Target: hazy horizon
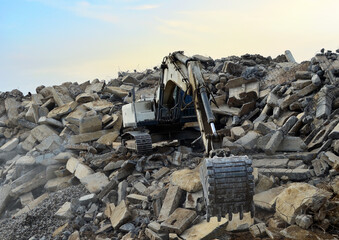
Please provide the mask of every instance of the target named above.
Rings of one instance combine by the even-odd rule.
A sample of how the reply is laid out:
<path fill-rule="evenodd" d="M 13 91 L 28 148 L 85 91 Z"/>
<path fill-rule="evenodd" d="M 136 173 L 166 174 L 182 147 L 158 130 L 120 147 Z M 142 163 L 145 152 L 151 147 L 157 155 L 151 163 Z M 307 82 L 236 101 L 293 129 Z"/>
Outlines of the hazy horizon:
<path fill-rule="evenodd" d="M 169 1 L 151 0 L 89 0 L 85 1 L 61 0 L 18 0 L 16 1 L 3 1 L 0 10 L 0 51 L 2 55 L 0 62 L 1 91 L 7 91 L 17 88 L 25 93 L 29 91 L 34 92 L 36 87 L 40 85 L 50 86 L 69 81 L 79 83 L 97 78 L 108 80 L 117 76 L 118 71 L 141 71 L 159 65 L 163 57 L 172 51 L 184 50 L 187 55 L 201 54 L 215 59 L 234 55 L 239 56 L 247 53 L 275 57 L 289 48 L 298 62 L 309 60 L 323 47 L 330 50 L 339 49 L 339 33 L 335 28 L 335 23 L 339 23 L 339 15 L 334 12 L 339 6 L 338 0 L 301 0 L 297 1 L 287 0 L 262 0 L 252 1 L 248 0 L 228 1 L 217 0 L 205 1 L 196 1 L 188 0 L 184 2 L 176 0 Z"/>

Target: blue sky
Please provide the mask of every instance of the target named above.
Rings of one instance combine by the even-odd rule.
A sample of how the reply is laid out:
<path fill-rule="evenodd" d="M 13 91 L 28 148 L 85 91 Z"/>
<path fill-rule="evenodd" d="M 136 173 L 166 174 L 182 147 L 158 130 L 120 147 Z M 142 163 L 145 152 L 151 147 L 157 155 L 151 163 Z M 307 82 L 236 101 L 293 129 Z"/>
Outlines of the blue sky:
<path fill-rule="evenodd" d="M 67 81 L 82 82 L 96 78 L 108 80 L 115 77 L 120 70 L 143 70 L 159 64 L 164 56 L 175 50 L 184 50 L 189 55 L 198 53 L 216 58 L 232 55 L 241 55 L 247 53 L 258 53 L 266 56 L 270 55 L 274 57 L 289 48 L 298 61 L 308 60 L 322 47 L 334 50 L 339 48 L 339 32 L 336 25 L 339 21 L 339 15 L 335 12 L 339 5 L 337 0 L 228 0 L 213 0 L 209 1 L 191 0 L 182 1 L 176 0 L 108 0 L 88 1 L 68 0 L 0 0 L 0 74 L 1 92 L 17 88 L 24 92 L 33 91 L 40 85 L 56 85 Z"/>

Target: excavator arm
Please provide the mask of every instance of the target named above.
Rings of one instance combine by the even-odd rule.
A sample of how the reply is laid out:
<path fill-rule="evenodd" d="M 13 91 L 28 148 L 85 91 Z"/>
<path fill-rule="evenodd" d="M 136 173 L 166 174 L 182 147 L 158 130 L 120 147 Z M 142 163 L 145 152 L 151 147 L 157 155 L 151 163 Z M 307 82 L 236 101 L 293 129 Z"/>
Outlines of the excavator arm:
<path fill-rule="evenodd" d="M 204 196 L 206 207 L 207 221 L 212 216 L 217 216 L 219 221 L 228 214 L 228 218 L 232 219 L 232 213 L 239 213 L 242 220 L 244 212 L 251 212 L 251 216 L 254 217 L 253 193 L 254 195 L 254 178 L 252 174 L 251 160 L 246 156 L 234 156 L 230 157 L 223 157 L 205 158 L 200 167 L 200 176 L 203 187 Z M 193 98 L 198 123 L 200 128 L 201 136 L 205 149 L 206 156 L 213 150 L 222 148 L 222 136 L 219 135 L 215 127 L 215 118 L 212 112 L 209 99 L 210 93 L 201 71 L 200 62 L 187 57 L 181 52 L 173 52 L 162 65 L 162 82 L 163 98 L 161 98 L 159 104 L 163 105 L 167 105 L 173 93 L 174 86 L 178 86 L 184 91 L 189 93 Z"/>

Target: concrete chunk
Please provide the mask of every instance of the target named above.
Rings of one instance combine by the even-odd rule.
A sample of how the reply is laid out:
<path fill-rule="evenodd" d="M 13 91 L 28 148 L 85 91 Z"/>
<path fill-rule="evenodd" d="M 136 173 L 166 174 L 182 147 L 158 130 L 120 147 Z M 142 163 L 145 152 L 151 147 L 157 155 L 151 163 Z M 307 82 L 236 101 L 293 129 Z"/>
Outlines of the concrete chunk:
<path fill-rule="evenodd" d="M 250 229 L 249 229 L 253 237 L 262 237 L 266 236 L 266 227 L 265 223 L 260 223 L 256 224 L 250 227 Z"/>
<path fill-rule="evenodd" d="M 171 181 L 172 185 L 176 185 L 180 187 L 181 189 L 186 191 L 189 192 L 196 192 L 201 190 L 202 189 L 202 185 L 200 179 L 200 177 L 199 168 L 197 168 L 193 170 L 188 169 L 184 169 L 173 172 L 171 176 Z"/>
<path fill-rule="evenodd" d="M 97 112 L 101 112 L 107 109 L 109 109 L 113 107 L 113 105 L 112 103 L 105 100 L 95 100 L 97 101 L 90 102 L 83 104 L 88 110 L 93 110 Z"/>
<path fill-rule="evenodd" d="M 31 130 L 31 133 L 32 137 L 40 142 L 41 142 L 46 138 L 52 135 L 58 135 L 56 131 L 55 131 L 51 128 L 46 125 L 40 125 Z"/>
<path fill-rule="evenodd" d="M 68 202 L 64 203 L 61 207 L 55 214 L 55 216 L 61 219 L 71 219 L 73 216 L 71 209 L 71 202 Z"/>
<path fill-rule="evenodd" d="M 0 187 L 0 216 L 3 213 L 6 208 L 8 202 L 10 198 L 10 194 L 11 188 L 9 184 L 7 184 Z"/>
<path fill-rule="evenodd" d="M 275 132 L 271 137 L 264 149 L 265 153 L 271 155 L 275 153 L 278 148 L 284 137 L 283 132 L 278 130 L 278 131 Z"/>
<path fill-rule="evenodd" d="M 175 186 L 171 185 L 168 190 L 161 209 L 160 212 L 159 216 L 158 221 L 162 221 L 166 220 L 171 213 L 178 207 L 180 199 L 182 194 L 182 190 L 177 186 Z"/>
<path fill-rule="evenodd" d="M 180 234 L 185 231 L 197 215 L 195 211 L 181 208 L 177 208 L 161 225 L 161 227 L 165 230 L 173 233 Z"/>
<path fill-rule="evenodd" d="M 131 216 L 126 204 L 125 201 L 121 201 L 119 205 L 111 210 L 110 220 L 113 228 L 116 229 L 117 229 L 122 225 L 127 222 L 130 217 Z"/>
<path fill-rule="evenodd" d="M 39 187 L 44 185 L 47 182 L 46 175 L 45 171 L 43 171 L 34 176 L 34 178 L 30 179 L 17 187 L 16 186 L 13 190 L 12 188 L 10 195 L 15 198 L 23 194 L 31 191 Z"/>
<path fill-rule="evenodd" d="M 90 175 L 94 173 L 94 172 L 91 168 L 84 164 L 80 162 L 77 165 L 74 173 L 75 177 L 76 177 L 80 180 L 85 177 Z"/>
<path fill-rule="evenodd" d="M 61 122 L 55 119 L 51 118 L 47 118 L 46 116 L 43 116 L 39 118 L 38 123 L 41 124 L 49 125 L 53 127 L 63 128 L 64 126 Z"/>
<path fill-rule="evenodd" d="M 73 157 L 72 157 L 67 161 L 66 168 L 69 172 L 73 174 L 75 171 L 77 167 L 77 166 L 80 162 L 79 160 Z"/>
<path fill-rule="evenodd" d="M 274 188 L 273 188 L 266 191 L 255 194 L 253 198 L 255 206 L 269 211 L 273 211 L 275 207 L 275 204 L 277 197 L 285 188 L 281 186 L 278 187 Z"/>
<path fill-rule="evenodd" d="M 17 146 L 19 142 L 19 139 L 18 138 L 14 138 L 8 141 L 8 142 L 1 146 L 0 151 L 1 152 L 9 152 L 15 149 Z"/>
<path fill-rule="evenodd" d="M 69 141 L 70 144 L 75 144 L 88 142 L 93 141 L 98 139 L 104 135 L 109 133 L 111 131 L 107 130 L 100 130 L 102 131 L 98 131 L 89 133 L 85 133 L 77 135 L 74 135 L 70 136 Z"/>
<path fill-rule="evenodd" d="M 69 181 L 72 177 L 73 176 L 65 176 L 67 177 L 55 178 L 50 180 L 45 184 L 44 188 L 48 191 L 52 192 L 60 190 L 65 188 L 69 186 L 70 186 Z"/>
<path fill-rule="evenodd" d="M 283 176 L 287 176 L 290 180 L 295 181 L 301 181 L 309 179 L 312 177 L 312 170 L 308 169 L 295 169 L 275 168 L 269 168 L 271 169 L 264 168 L 260 168 L 259 171 L 259 173 L 270 176 L 271 175 L 281 178 Z"/>
<path fill-rule="evenodd" d="M 80 121 L 79 129 L 81 134 L 86 133 L 94 132 L 99 131 L 102 129 L 102 121 L 100 116 L 98 115 L 94 115 L 96 116 L 83 117 Z"/>
<path fill-rule="evenodd" d="M 170 171 L 170 169 L 166 167 L 162 167 L 162 168 L 157 171 L 157 172 L 152 175 L 152 177 L 156 179 L 157 180 L 161 178 L 165 175 Z"/>
<path fill-rule="evenodd" d="M 55 108 L 51 111 L 48 113 L 47 117 L 50 118 L 59 119 L 63 116 L 70 113 L 71 112 L 77 107 L 78 103 L 74 101 L 67 103 L 59 107 Z"/>
<path fill-rule="evenodd" d="M 287 165 L 289 160 L 288 158 L 280 159 L 271 159 L 265 158 L 263 159 L 253 159 L 252 163 L 252 167 L 261 168 L 287 168 Z"/>
<path fill-rule="evenodd" d="M 181 234 L 181 238 L 185 239 L 186 240 L 205 240 L 212 239 L 224 230 L 226 225 L 228 224 L 228 220 L 226 218 L 222 218 L 220 222 L 218 222 L 216 217 L 212 217 L 209 223 L 205 220 L 191 227 Z"/>
<path fill-rule="evenodd" d="M 127 194 L 127 199 L 130 203 L 135 204 L 140 204 L 144 202 L 148 202 L 148 198 L 146 196 L 135 194 L 129 194 L 128 196 Z"/>
<path fill-rule="evenodd" d="M 21 215 L 30 211 L 36 207 L 43 201 L 49 197 L 49 194 L 47 193 L 45 193 L 43 194 L 27 204 L 27 205 L 16 213 L 15 212 L 14 217 L 17 217 Z"/>
<path fill-rule="evenodd" d="M 306 183 L 294 183 L 289 187 L 287 188 L 277 196 L 276 205 L 276 214 L 286 222 L 289 224 L 295 224 L 295 217 L 303 212 L 307 209 L 313 209 L 313 211 L 318 211 L 319 209 L 331 195 L 330 193 L 315 187 Z"/>
<path fill-rule="evenodd" d="M 104 187 L 108 185 L 109 183 L 108 177 L 105 174 L 98 172 L 87 176 L 80 179 L 81 183 L 84 184 L 87 190 L 92 193 L 97 193 L 104 189 Z"/>

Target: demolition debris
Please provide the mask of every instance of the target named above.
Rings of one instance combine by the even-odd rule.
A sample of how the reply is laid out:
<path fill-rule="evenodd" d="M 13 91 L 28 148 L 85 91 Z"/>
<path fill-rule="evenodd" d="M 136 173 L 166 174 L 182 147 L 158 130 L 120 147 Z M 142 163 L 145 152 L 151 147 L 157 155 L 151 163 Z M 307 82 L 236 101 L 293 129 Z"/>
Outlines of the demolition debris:
<path fill-rule="evenodd" d="M 152 98 L 160 78 L 160 68 L 140 72 L 120 72 L 118 78 L 107 81 L 97 79 L 80 84 L 68 82 L 58 86 L 37 86 L 36 92 L 25 96 L 18 90 L 0 94 L 0 239 L 8 240 L 21 239 L 97 239 L 219 239 L 257 238 L 276 239 L 339 239 L 339 60 L 337 52 L 322 51 L 309 61 L 296 63 L 291 53 L 287 52 L 275 58 L 247 54 L 240 57 L 234 56 L 215 60 L 199 55 L 192 56 L 202 64 L 205 82 L 214 97 L 212 110 L 217 120 L 216 127 L 223 133 L 222 150 L 231 155 L 247 155 L 253 161 L 255 188 L 254 202 L 257 214 L 252 219 L 246 213 L 242 221 L 235 215 L 231 221 L 223 217 L 219 223 L 215 217 L 208 223 L 205 218 L 206 210 L 199 174 L 199 167 L 204 155 L 199 141 L 191 142 L 175 139 L 153 143 L 153 152 L 148 155 L 137 155 L 134 142 L 122 140 L 122 106 L 133 101 L 129 94 L 134 84 L 137 99 L 148 97 Z"/>

